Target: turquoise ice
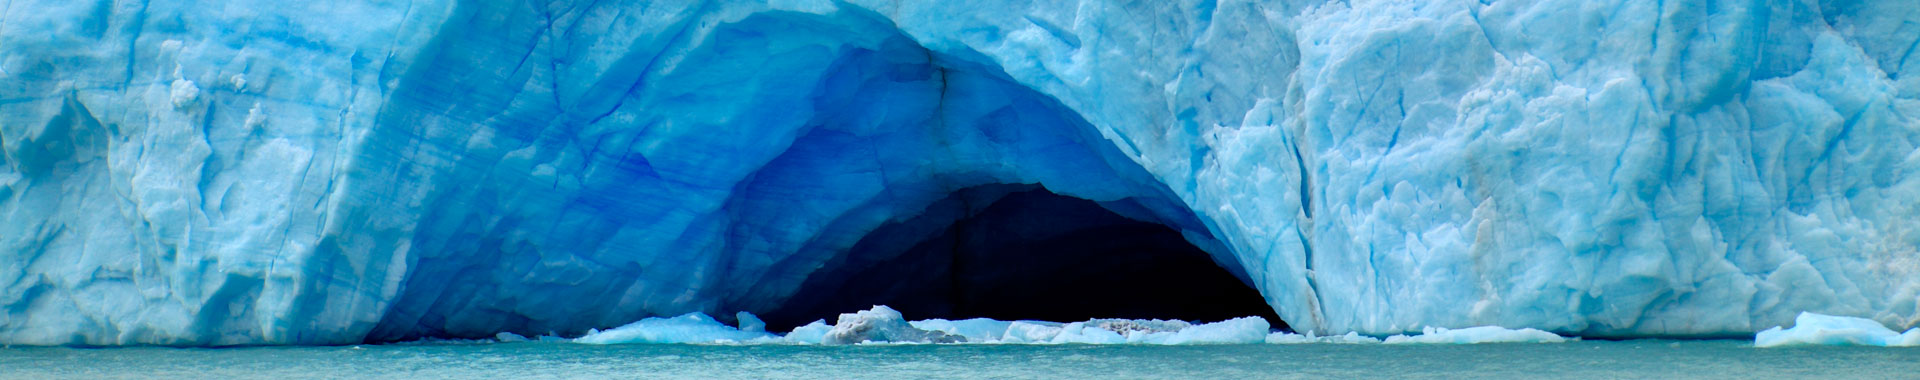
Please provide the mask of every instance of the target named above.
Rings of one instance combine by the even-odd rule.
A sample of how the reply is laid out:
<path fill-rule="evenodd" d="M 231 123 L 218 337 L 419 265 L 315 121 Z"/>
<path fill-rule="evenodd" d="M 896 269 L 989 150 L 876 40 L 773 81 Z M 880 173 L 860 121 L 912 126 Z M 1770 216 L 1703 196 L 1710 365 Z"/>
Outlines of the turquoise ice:
<path fill-rule="evenodd" d="M 0 9 L 0 344 L 347 344 L 424 337 L 569 334 L 696 312 L 722 316 L 779 306 L 809 277 L 889 222 L 951 220 L 956 191 L 989 200 L 1028 185 L 1091 201 L 1126 217 L 1168 226 L 1256 290 L 1292 330 L 1326 336 L 1395 334 L 1490 325 L 1593 337 L 1749 336 L 1806 312 L 1859 317 L 1902 331 L 1920 324 L 1920 80 L 1920 3 L 1906 0 L 1168 1 L 452 1 L 120 1 L 13 0 Z"/>

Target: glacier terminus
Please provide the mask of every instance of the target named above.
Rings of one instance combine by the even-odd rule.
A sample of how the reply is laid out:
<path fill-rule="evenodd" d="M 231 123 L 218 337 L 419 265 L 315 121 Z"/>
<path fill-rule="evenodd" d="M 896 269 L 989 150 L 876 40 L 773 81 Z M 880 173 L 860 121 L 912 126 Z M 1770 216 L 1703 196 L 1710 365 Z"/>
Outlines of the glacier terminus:
<path fill-rule="evenodd" d="M 1750 336 L 1812 312 L 1809 323 L 1871 332 L 1880 344 L 1910 343 L 1920 313 L 1920 3 L 1909 0 L 1352 0 L 1348 1 L 482 0 L 12 0 L 0 5 L 0 343 L 12 345 L 166 345 L 349 344 L 431 338 L 600 334 L 633 322 L 758 338 L 768 324 L 792 327 L 866 301 L 839 290 L 920 281 L 958 299 L 889 305 L 956 310 L 1136 296 L 1196 279 L 1175 269 L 1111 275 L 1140 289 L 1055 291 L 1145 258 L 1051 255 L 1052 247 L 1178 245 L 1295 334 L 1265 335 L 1258 318 L 1162 329 L 1156 339 L 1286 340 L 1470 332 L 1475 325 L 1523 329 L 1519 339 Z M 1015 322 L 916 324 L 918 333 L 1015 340 Z M 1773 332 L 1779 342 L 1819 341 L 1815 334 Z M 1037 285 L 982 289 L 1009 278 L 1035 279 Z M 905 288 L 893 300 L 930 299 Z"/>

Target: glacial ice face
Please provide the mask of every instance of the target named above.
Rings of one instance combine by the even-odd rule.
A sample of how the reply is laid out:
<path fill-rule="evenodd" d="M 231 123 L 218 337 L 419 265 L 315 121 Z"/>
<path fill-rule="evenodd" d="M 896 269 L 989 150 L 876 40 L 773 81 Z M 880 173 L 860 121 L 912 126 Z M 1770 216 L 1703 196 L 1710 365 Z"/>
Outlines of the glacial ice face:
<path fill-rule="evenodd" d="M 0 9 L 0 340 L 10 344 L 133 344 L 350 343 L 371 340 L 586 332 L 648 317 L 774 308 L 819 268 L 880 226 L 911 218 L 955 190 L 992 184 L 1032 184 L 1177 230 L 1248 284 L 1296 331 L 1387 335 L 1432 326 L 1500 325 L 1590 336 L 1738 335 L 1783 324 L 1802 311 L 1859 316 L 1896 328 L 1920 324 L 1920 149 L 1920 114 L 1919 3 L 1898 0 L 1665 2 L 1625 0 L 1268 2 L 1192 0 L 1120 5 L 1102 1 L 704 1 L 496 2 L 73 1 L 23 0 Z"/>

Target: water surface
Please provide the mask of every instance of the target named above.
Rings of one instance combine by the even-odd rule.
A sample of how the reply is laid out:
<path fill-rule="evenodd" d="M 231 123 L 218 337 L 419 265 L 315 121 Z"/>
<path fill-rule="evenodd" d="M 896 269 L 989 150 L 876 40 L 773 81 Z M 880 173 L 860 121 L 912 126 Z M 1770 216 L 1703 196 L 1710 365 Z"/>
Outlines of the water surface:
<path fill-rule="evenodd" d="M 1407 345 L 1356 345 L 1334 344 L 1189 346 L 1065 345 L 910 345 L 824 346 L 592 345 L 565 343 L 432 344 L 315 347 L 173 348 L 80 348 L 16 347 L 0 349 L 0 379 L 272 378 L 277 379 L 393 378 L 417 379 L 718 378 L 995 378 L 1215 378 L 1311 379 L 1380 377 L 1422 379 L 1645 378 L 1912 378 L 1920 374 L 1920 348 L 1837 347 L 1753 348 L 1750 341 L 1632 341 L 1587 341 L 1553 344 Z"/>

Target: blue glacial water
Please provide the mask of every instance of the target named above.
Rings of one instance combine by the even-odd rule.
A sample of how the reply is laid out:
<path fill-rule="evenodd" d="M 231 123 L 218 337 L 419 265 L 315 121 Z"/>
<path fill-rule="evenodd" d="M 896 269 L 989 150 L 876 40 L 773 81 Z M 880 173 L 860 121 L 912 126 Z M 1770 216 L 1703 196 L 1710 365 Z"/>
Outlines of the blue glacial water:
<path fill-rule="evenodd" d="M 1192 346 L 876 345 L 829 347 L 816 346 L 592 345 L 562 343 L 420 344 L 310 347 L 182 348 L 0 348 L 0 379 L 133 379 L 216 378 L 311 379 L 368 378 L 384 379 L 761 378 L 801 379 L 892 378 L 1133 378 L 1298 379 L 1387 377 L 1415 379 L 1658 378 L 1707 378 L 1788 379 L 1811 378 L 1899 379 L 1920 377 L 1920 348 L 1829 347 L 1755 348 L 1747 341 L 1586 341 L 1552 344 L 1409 345 L 1349 345 L 1337 344 Z"/>

